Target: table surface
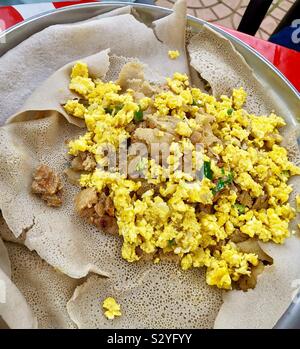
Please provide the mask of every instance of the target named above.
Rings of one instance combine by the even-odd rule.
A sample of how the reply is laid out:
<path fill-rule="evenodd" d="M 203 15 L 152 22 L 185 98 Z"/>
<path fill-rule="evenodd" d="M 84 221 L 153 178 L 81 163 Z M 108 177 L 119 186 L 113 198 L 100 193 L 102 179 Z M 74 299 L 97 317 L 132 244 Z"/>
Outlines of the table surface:
<path fill-rule="evenodd" d="M 237 31 L 227 28 L 221 27 L 226 31 L 242 40 L 260 53 L 266 58 L 285 75 L 288 80 L 295 86 L 298 91 L 300 91 L 300 71 L 299 67 L 300 61 L 300 53 L 296 51 L 283 47 Z M 44 12 L 71 5 L 92 2 L 98 2 L 102 0 L 81 0 L 77 1 L 46 3 L 20 5 L 0 7 L 0 31 L 7 29 L 14 25 L 19 23 L 26 19 Z"/>

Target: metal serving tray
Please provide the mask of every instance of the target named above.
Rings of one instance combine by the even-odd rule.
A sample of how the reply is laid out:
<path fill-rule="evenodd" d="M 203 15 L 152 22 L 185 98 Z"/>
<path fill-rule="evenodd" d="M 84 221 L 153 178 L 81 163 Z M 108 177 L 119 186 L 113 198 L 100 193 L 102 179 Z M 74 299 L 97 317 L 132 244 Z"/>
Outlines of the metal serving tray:
<path fill-rule="evenodd" d="M 126 5 L 127 4 L 115 2 L 117 3 L 94 3 L 71 6 L 59 9 L 55 11 L 50 11 L 33 17 L 12 27 L 0 34 L 0 57 L 9 50 L 14 47 L 33 34 L 51 25 L 57 24 L 70 23 L 84 20 Z M 276 98 L 281 101 L 284 106 L 286 111 L 285 116 L 288 122 L 295 125 L 299 122 L 295 118 L 300 116 L 299 112 L 300 102 L 300 96 L 298 92 L 288 80 L 269 62 L 261 55 L 239 39 L 221 29 L 210 24 L 209 25 L 231 41 L 239 53 L 241 53 L 249 65 L 254 71 L 257 76 L 267 87 L 271 91 L 275 94 Z M 298 304 L 292 304 L 286 312 L 278 322 L 275 328 L 289 328 L 300 329 L 300 297 Z M 162 7 L 140 4 L 132 4 L 140 13 L 153 19 L 158 19 L 172 12 L 171 10 Z M 192 16 L 188 16 L 188 24 L 197 30 L 206 22 Z M 5 44 L 2 43 L 5 35 Z"/>

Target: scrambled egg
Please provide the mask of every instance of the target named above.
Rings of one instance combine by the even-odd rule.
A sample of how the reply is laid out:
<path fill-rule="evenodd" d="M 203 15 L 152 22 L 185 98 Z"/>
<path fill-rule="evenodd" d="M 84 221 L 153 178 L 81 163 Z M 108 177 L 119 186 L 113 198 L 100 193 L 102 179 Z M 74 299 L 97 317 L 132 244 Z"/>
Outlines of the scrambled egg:
<path fill-rule="evenodd" d="M 179 57 L 180 55 L 179 51 L 177 50 L 172 50 L 168 51 L 168 54 L 169 58 L 174 60 L 175 59 Z"/>
<path fill-rule="evenodd" d="M 87 133 L 69 143 L 69 154 L 77 156 L 80 151 L 94 154 L 97 164 L 105 161 L 100 148 L 108 143 L 116 147 L 132 136 L 126 127 L 131 124 L 135 125 L 143 120 L 143 112 L 148 108 L 158 120 L 168 117 L 177 122 L 175 130 L 178 139 L 171 141 L 167 167 L 157 163 L 154 159 L 145 159 L 137 164 L 137 170 L 143 173 L 148 183 L 158 187 L 159 191 L 150 188 L 138 197 L 137 192 L 143 185 L 142 181 L 128 178 L 117 170 L 110 172 L 98 168 L 91 172 L 81 175 L 80 183 L 83 188 L 94 187 L 100 193 L 108 186 L 114 204 L 119 232 L 123 239 L 122 255 L 129 263 L 141 259 L 137 249 L 146 254 L 152 254 L 155 263 L 159 263 L 161 255 L 171 253 L 177 256 L 183 269 L 207 267 L 206 283 L 229 290 L 242 276 L 251 276 L 251 270 L 260 263 L 257 254 L 241 252 L 237 244 L 230 239 L 237 232 L 247 237 L 281 244 L 290 235 L 288 226 L 296 211 L 287 203 L 293 187 L 287 183 L 290 176 L 300 175 L 300 169 L 289 161 L 286 149 L 280 146 L 279 128 L 285 125 L 284 119 L 272 113 L 268 116 L 258 116 L 247 113 L 242 107 L 246 99 L 246 93 L 242 88 L 234 89 L 231 97 L 223 96 L 219 100 L 190 86 L 187 75 L 175 73 L 173 78 L 167 78 L 165 87 L 151 97 L 135 98 L 132 90 L 121 91 L 121 87 L 116 83 L 90 79 L 86 64 L 79 62 L 74 66 L 71 76 L 70 89 L 78 93 L 85 102 L 76 99 L 68 101 L 65 106 L 66 111 L 72 115 L 85 120 Z M 204 176 L 197 178 L 179 168 L 185 148 L 192 152 L 192 167 L 197 171 L 204 167 Z M 190 140 L 209 125 L 214 143 L 199 150 Z M 120 315 L 119 307 L 111 297 L 105 301 L 108 318 Z M 240 193 L 247 193 L 252 204 L 247 206 L 240 201 Z M 254 204 L 258 200 L 265 200 L 262 208 Z M 206 120 L 208 114 L 211 121 L 201 124 L 198 120 Z M 162 138 L 165 133 L 161 130 L 159 134 Z M 201 209 L 208 206 L 209 210 Z"/>
<path fill-rule="evenodd" d="M 105 313 L 104 313 L 107 318 L 111 320 L 115 318 L 116 317 L 121 316 L 121 313 L 120 306 L 113 297 L 109 297 L 105 299 L 103 303 L 103 308 L 106 309 Z"/>

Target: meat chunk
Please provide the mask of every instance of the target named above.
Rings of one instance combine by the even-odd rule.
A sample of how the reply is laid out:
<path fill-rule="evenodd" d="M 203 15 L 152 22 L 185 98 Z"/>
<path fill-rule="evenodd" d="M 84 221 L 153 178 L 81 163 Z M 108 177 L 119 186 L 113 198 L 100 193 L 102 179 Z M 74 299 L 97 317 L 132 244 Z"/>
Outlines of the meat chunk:
<path fill-rule="evenodd" d="M 203 108 L 201 109 L 200 107 L 199 112 L 198 114 L 197 114 L 195 119 L 198 124 L 202 126 L 211 125 L 216 120 L 214 116 L 209 114 L 205 112 Z"/>
<path fill-rule="evenodd" d="M 127 125 L 126 125 L 125 129 L 128 133 L 133 134 L 136 129 L 139 128 L 144 128 L 148 127 L 146 121 L 141 121 L 143 122 L 136 123 L 132 122 Z"/>
<path fill-rule="evenodd" d="M 117 80 L 117 84 L 121 87 L 123 91 L 125 91 L 130 88 L 132 88 L 132 83 L 138 81 L 140 85 L 144 80 L 144 70 L 143 65 L 137 62 L 130 62 L 126 64 L 122 67 L 122 68 L 119 75 L 119 79 Z"/>
<path fill-rule="evenodd" d="M 213 133 L 211 129 L 210 124 L 209 126 L 205 126 L 201 131 L 193 131 L 190 138 L 192 143 L 195 145 L 198 144 L 202 144 L 207 147 L 208 147 L 214 143 L 220 143 L 220 141 Z"/>
<path fill-rule="evenodd" d="M 105 232 L 114 235 L 118 233 L 118 227 L 116 218 L 108 215 L 104 215 L 100 217 L 93 217 L 91 221 L 94 225 L 101 229 Z"/>
<path fill-rule="evenodd" d="M 40 165 L 35 171 L 33 175 L 32 190 L 34 193 L 39 194 L 44 194 L 49 195 L 57 193 L 58 191 L 62 189 L 62 187 L 60 179 L 58 175 L 49 167 L 45 165 Z"/>
<path fill-rule="evenodd" d="M 158 92 L 158 87 L 153 84 L 149 83 L 148 81 L 144 81 L 141 86 L 141 90 L 140 90 L 144 95 L 148 97 L 152 97 L 154 94 Z"/>
<path fill-rule="evenodd" d="M 249 290 L 250 289 L 254 289 L 257 283 L 257 277 L 263 272 L 264 268 L 264 264 L 260 261 L 257 266 L 252 267 L 250 276 L 244 275 L 241 276 L 237 282 L 237 287 L 242 290 L 245 291 Z"/>
<path fill-rule="evenodd" d="M 111 198 L 104 193 L 101 193 L 100 197 L 96 206 L 95 209 L 99 216 L 104 215 L 102 214 L 107 214 L 112 217 L 114 217 L 115 211 L 113 202 Z"/>
<path fill-rule="evenodd" d="M 79 185 L 81 175 L 84 174 L 91 172 L 96 168 L 97 164 L 96 162 L 93 154 L 86 152 L 79 152 L 77 156 L 72 159 L 70 168 L 67 168 L 64 172 L 69 182 L 74 185 Z"/>
<path fill-rule="evenodd" d="M 31 187 L 33 193 L 38 195 L 46 202 L 48 206 L 54 207 L 58 207 L 62 205 L 62 190 L 63 186 L 60 178 L 51 168 L 45 165 L 38 166 L 33 175 L 33 181 Z"/>
<path fill-rule="evenodd" d="M 132 138 L 132 142 L 140 141 L 145 143 L 150 146 L 154 143 L 165 143 L 170 144 L 174 141 L 178 140 L 178 137 L 171 134 L 167 132 L 164 132 L 157 128 L 142 128 L 138 127 L 135 131 Z"/>
<path fill-rule="evenodd" d="M 87 219 L 89 223 L 93 224 L 107 233 L 116 234 L 118 230 L 117 222 L 115 216 L 115 210 L 113 202 L 111 198 L 103 191 L 99 196 L 95 188 L 87 188 L 82 190 L 76 195 L 75 200 L 75 208 L 77 213 L 82 217 Z"/>
<path fill-rule="evenodd" d="M 242 275 L 236 283 L 236 286 L 240 289 L 244 291 L 255 288 L 257 281 L 257 277 L 263 272 L 265 265 L 273 264 L 273 258 L 266 254 L 260 246 L 257 240 L 248 238 L 247 240 L 243 241 L 237 243 L 238 250 L 244 253 L 253 253 L 258 256 L 259 262 L 256 266 L 252 266 L 251 271 L 251 276 Z"/>
<path fill-rule="evenodd" d="M 137 193 L 136 191 L 138 197 L 140 197 L 146 192 L 149 190 L 154 190 L 156 192 L 159 190 L 157 186 L 154 184 L 149 183 L 146 181 L 141 181 L 141 186 L 137 191 Z"/>
<path fill-rule="evenodd" d="M 62 204 L 62 200 L 61 196 L 56 194 L 54 195 L 49 195 L 45 194 L 40 197 L 45 201 L 46 201 L 47 205 L 51 207 L 60 207 Z"/>
<path fill-rule="evenodd" d="M 140 257 L 141 260 L 146 261 L 153 261 L 155 258 L 155 252 L 150 253 L 146 253 L 146 252 L 142 250 L 140 246 L 137 246 L 135 249 L 135 251 L 138 257 Z"/>
<path fill-rule="evenodd" d="M 166 131 L 174 135 L 178 135 L 177 134 L 175 130 L 178 123 L 181 120 L 173 116 L 159 117 L 154 116 L 151 114 L 146 115 L 146 120 L 148 127 L 153 128 L 157 128 L 163 131 Z"/>
<path fill-rule="evenodd" d="M 193 131 L 193 133 L 192 133 L 190 138 L 191 142 L 195 145 L 195 144 L 199 144 L 202 143 L 203 140 L 202 135 L 201 133 L 197 131 Z"/>
<path fill-rule="evenodd" d="M 249 236 L 248 235 L 241 232 L 240 230 L 236 229 L 230 236 L 230 241 L 234 242 L 235 243 L 239 243 L 249 239 Z"/>
<path fill-rule="evenodd" d="M 75 208 L 78 214 L 82 217 L 86 217 L 90 214 L 88 213 L 93 211 L 89 210 L 97 203 L 98 199 L 97 193 L 95 189 L 93 188 L 87 188 L 82 190 L 76 195 L 75 200 Z"/>
<path fill-rule="evenodd" d="M 264 209 L 268 208 L 268 195 L 264 194 L 264 195 L 259 196 L 255 201 L 252 207 L 252 209 L 258 210 L 260 209 Z"/>
<path fill-rule="evenodd" d="M 248 239 L 244 241 L 240 242 L 237 243 L 237 245 L 238 249 L 244 253 L 253 253 L 257 255 L 260 261 L 261 261 L 265 264 L 273 264 L 273 258 L 266 253 L 261 247 L 256 239 L 250 238 L 250 240 L 248 236 Z"/>
<path fill-rule="evenodd" d="M 226 188 L 224 188 L 216 193 L 216 195 L 215 193 L 212 200 L 214 204 L 215 203 L 222 197 L 222 195 L 228 192 L 228 188 L 224 187 Z"/>
<path fill-rule="evenodd" d="M 208 147 L 215 143 L 221 143 L 220 139 L 215 136 L 212 130 L 212 128 L 211 123 L 215 121 L 215 119 L 213 116 L 206 114 L 198 114 L 195 119 L 196 123 L 201 126 L 197 131 L 193 131 L 192 135 L 191 136 L 191 141 L 194 145 L 198 144 L 202 144 L 207 147 Z"/>
<path fill-rule="evenodd" d="M 213 205 L 209 204 L 207 204 L 199 203 L 197 206 L 197 210 L 200 210 L 198 211 L 206 213 L 208 214 L 212 214 L 213 212 Z"/>
<path fill-rule="evenodd" d="M 157 88 L 154 84 L 153 86 L 147 81 L 145 81 L 144 74 L 144 69 L 143 65 L 137 62 L 130 62 L 125 64 L 121 70 L 119 75 L 119 79 L 117 80 L 117 84 L 121 86 L 123 92 L 127 90 L 127 89 L 131 89 L 135 91 L 134 96 L 135 94 L 135 100 L 141 98 L 145 96 L 151 97 L 156 91 Z"/>
<path fill-rule="evenodd" d="M 242 192 L 238 193 L 237 199 L 239 203 L 243 205 L 249 207 L 247 208 L 251 208 L 253 203 L 252 199 L 249 193 L 245 191 L 240 191 Z"/>
<path fill-rule="evenodd" d="M 86 152 L 79 152 L 79 153 L 71 162 L 71 169 L 73 169 L 75 171 L 86 171 L 90 172 L 94 170 L 95 169 L 97 164 L 93 155 L 93 154 Z"/>
<path fill-rule="evenodd" d="M 74 185 L 79 186 L 80 184 L 80 180 L 82 172 L 79 172 L 74 170 L 70 168 L 68 168 L 64 170 L 64 174 L 65 174 L 69 182 Z"/>

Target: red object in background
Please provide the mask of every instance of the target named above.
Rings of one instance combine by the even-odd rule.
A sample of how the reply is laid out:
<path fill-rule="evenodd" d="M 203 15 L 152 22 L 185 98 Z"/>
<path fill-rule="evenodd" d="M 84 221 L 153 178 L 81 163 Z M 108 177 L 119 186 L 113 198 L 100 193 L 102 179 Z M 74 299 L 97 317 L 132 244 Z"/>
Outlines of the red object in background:
<path fill-rule="evenodd" d="M 258 38 L 224 27 L 221 28 L 234 36 L 240 39 L 246 43 L 260 53 L 276 67 L 297 89 L 300 92 L 300 72 L 299 68 L 300 62 L 300 53 L 294 50 L 286 48 L 282 46 L 268 42 Z"/>
<path fill-rule="evenodd" d="M 60 2 L 53 2 L 54 7 L 56 8 L 60 8 L 72 5 L 75 5 L 85 3 L 96 2 L 100 2 L 97 0 L 82 0 L 80 1 L 76 1 Z"/>
<path fill-rule="evenodd" d="M 9 28 L 14 25 L 23 21 L 23 17 L 21 15 L 15 8 L 11 6 L 7 6 L 7 7 L 0 8 L 0 22 L 1 20 L 4 24 L 4 29 L 3 26 L 0 26 L 0 32 L 1 34 L 1 29 L 4 30 L 8 29 Z"/>

